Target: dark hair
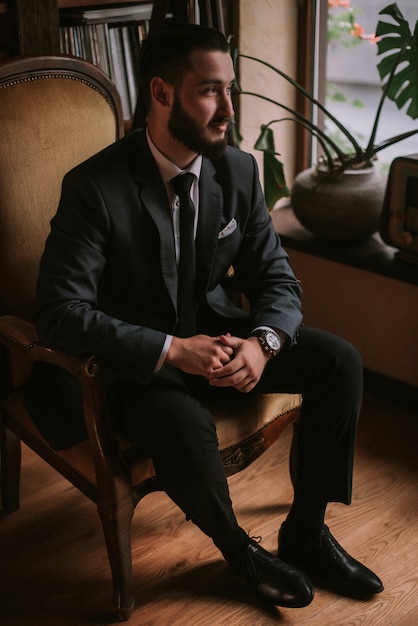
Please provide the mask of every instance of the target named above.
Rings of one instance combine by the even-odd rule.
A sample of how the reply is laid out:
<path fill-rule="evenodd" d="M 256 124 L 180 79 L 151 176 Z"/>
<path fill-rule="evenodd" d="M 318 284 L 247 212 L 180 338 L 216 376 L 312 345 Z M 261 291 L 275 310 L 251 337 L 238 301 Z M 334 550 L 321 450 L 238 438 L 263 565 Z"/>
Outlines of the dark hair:
<path fill-rule="evenodd" d="M 195 49 L 215 51 L 230 52 L 229 45 L 225 37 L 221 32 L 209 27 L 192 24 L 176 24 L 160 29 L 148 35 L 142 44 L 139 53 L 139 90 L 143 100 L 145 111 L 149 111 L 150 101 L 150 82 L 154 76 L 159 76 L 175 87 L 180 85 L 184 76 L 190 68 L 190 55 Z"/>

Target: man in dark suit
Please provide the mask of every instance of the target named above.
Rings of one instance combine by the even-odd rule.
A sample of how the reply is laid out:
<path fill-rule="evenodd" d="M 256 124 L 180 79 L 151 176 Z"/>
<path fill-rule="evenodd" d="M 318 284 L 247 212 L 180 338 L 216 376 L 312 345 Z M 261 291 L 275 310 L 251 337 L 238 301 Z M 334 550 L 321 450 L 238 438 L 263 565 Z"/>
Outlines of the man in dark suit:
<path fill-rule="evenodd" d="M 355 431 L 362 394 L 362 368 L 358 352 L 345 341 L 321 331 L 301 327 L 300 290 L 266 209 L 254 157 L 226 145 L 226 132 L 234 114 L 230 96 L 235 72 L 224 36 L 211 29 L 190 25 L 167 28 L 148 37 L 140 52 L 141 89 L 147 114 L 146 128 L 134 132 L 74 169 L 64 179 L 60 204 L 52 225 L 40 268 L 36 325 L 42 343 L 75 353 L 97 353 L 107 366 L 108 404 L 115 425 L 152 456 L 161 484 L 185 515 L 211 537 L 231 566 L 265 599 L 279 606 L 306 606 L 313 598 L 312 579 L 344 594 L 373 594 L 383 589 L 380 579 L 343 550 L 324 523 L 326 507 L 329 501 L 350 502 Z M 232 508 L 211 414 L 196 399 L 197 394 L 210 387 L 222 393 L 299 392 L 304 394 L 298 433 L 298 454 L 294 501 L 280 532 L 278 558 L 270 554 L 240 528 Z M 230 266 L 250 303 L 249 314 L 237 309 L 229 299 L 222 283 Z M 195 246 L 184 263 L 186 246 L 182 220 L 188 204 Z M 194 289 L 182 289 L 189 268 L 193 268 Z M 178 177 L 189 182 L 190 190 L 179 189 Z"/>

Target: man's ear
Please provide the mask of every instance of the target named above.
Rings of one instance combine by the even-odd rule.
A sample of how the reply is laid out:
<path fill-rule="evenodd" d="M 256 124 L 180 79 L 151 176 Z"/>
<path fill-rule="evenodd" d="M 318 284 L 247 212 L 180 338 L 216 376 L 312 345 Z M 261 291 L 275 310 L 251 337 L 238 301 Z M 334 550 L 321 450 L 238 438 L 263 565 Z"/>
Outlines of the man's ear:
<path fill-rule="evenodd" d="M 161 106 L 165 107 L 170 105 L 171 95 L 171 90 L 169 85 L 162 78 L 158 77 L 151 78 L 150 86 L 150 90 L 152 99 Z"/>

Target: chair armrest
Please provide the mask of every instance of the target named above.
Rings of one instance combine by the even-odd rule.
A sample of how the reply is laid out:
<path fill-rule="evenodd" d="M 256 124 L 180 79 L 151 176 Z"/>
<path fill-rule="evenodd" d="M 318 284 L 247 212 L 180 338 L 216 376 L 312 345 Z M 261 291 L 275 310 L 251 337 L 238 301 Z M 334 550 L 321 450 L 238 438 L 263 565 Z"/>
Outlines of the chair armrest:
<path fill-rule="evenodd" d="M 15 316 L 8 315 L 0 316 L 0 341 L 5 345 L 10 345 L 14 343 L 21 346 L 23 348 L 31 348 L 33 344 L 37 341 L 37 335 L 33 324 Z"/>
<path fill-rule="evenodd" d="M 16 316 L 0 316 L 0 342 L 8 348 L 10 353 L 12 375 L 16 377 L 12 379 L 14 388 L 21 387 L 28 380 L 33 362 L 44 362 L 56 365 L 64 369 L 81 381 L 85 375 L 90 376 L 97 369 L 98 363 L 94 356 L 81 356 L 72 355 L 46 347 L 38 343 L 38 338 L 34 325 Z M 24 367 L 22 361 L 28 363 Z M 22 370 L 19 375 L 20 367 Z"/>
<path fill-rule="evenodd" d="M 32 368 L 34 362 L 42 362 L 51 364 L 62 368 L 75 377 L 79 381 L 82 393 L 84 416 L 87 431 L 97 472 L 109 471 L 109 466 L 114 473 L 126 473 L 127 469 L 116 437 L 113 432 L 107 417 L 103 397 L 101 378 L 102 369 L 99 360 L 94 356 L 82 356 L 72 355 L 40 345 L 33 324 L 14 316 L 0 316 L 0 342 L 8 348 L 11 380 L 13 389 L 18 389 L 24 386 L 29 379 Z"/>

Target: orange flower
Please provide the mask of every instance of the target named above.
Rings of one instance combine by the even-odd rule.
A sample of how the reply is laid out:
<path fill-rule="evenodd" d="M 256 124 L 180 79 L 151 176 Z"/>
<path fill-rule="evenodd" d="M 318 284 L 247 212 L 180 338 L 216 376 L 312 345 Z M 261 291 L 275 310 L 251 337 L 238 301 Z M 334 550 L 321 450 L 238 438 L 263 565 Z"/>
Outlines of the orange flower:
<path fill-rule="evenodd" d="M 364 33 L 364 29 L 360 24 L 356 23 L 354 24 L 354 28 L 350 30 L 350 34 L 354 37 L 361 38 L 359 39 L 363 38 Z"/>
<path fill-rule="evenodd" d="M 367 40 L 371 43 L 373 44 L 377 44 L 380 40 L 380 37 L 378 36 L 374 33 L 370 34 L 364 35 L 362 37 L 363 40 Z"/>
<path fill-rule="evenodd" d="M 346 8 L 350 8 L 350 0 L 328 0 L 328 5 L 330 8 L 339 7 Z"/>

